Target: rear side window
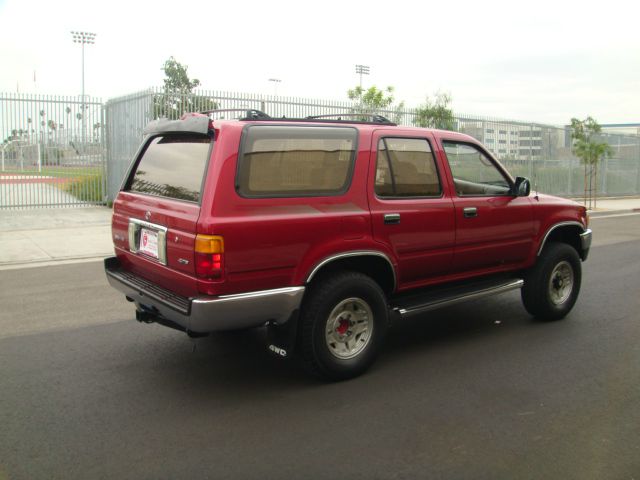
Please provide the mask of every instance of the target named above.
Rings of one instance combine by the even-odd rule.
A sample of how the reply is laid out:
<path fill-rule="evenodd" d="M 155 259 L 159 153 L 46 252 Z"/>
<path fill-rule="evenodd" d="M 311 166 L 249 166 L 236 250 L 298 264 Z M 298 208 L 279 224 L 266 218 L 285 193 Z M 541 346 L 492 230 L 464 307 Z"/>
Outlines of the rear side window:
<path fill-rule="evenodd" d="M 411 138 L 383 138 L 379 140 L 376 171 L 375 193 L 380 197 L 433 197 L 440 196 L 442 192 L 434 157 L 427 139 Z"/>
<path fill-rule="evenodd" d="M 265 126 L 257 125 L 248 127 L 244 133 L 237 177 L 237 186 L 239 194 L 249 197 L 327 196 L 340 194 L 348 189 L 353 168 L 357 139 L 357 130 L 353 128 L 302 126 Z"/>
<path fill-rule="evenodd" d="M 135 192 L 195 202 L 199 202 L 201 193 L 201 187 L 208 158 L 211 141 L 208 137 L 191 135 L 177 135 L 173 134 L 154 138 L 148 145 L 136 166 L 128 190 Z"/>

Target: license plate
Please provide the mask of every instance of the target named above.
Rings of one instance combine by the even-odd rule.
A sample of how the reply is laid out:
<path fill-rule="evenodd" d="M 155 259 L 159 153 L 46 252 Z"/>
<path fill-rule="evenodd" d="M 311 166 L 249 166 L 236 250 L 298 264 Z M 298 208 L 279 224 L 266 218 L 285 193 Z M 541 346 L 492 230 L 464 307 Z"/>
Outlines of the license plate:
<path fill-rule="evenodd" d="M 139 252 L 157 259 L 158 257 L 158 233 L 152 230 L 142 228 L 140 232 Z"/>

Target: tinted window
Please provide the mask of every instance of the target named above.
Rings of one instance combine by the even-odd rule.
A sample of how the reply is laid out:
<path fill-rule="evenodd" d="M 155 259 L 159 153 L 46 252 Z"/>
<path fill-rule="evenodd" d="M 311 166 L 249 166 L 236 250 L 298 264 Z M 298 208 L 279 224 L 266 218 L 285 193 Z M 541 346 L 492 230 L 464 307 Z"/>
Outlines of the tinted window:
<path fill-rule="evenodd" d="M 197 202 L 200 198 L 200 192 L 209 151 L 211 140 L 207 137 L 188 135 L 171 135 L 154 138 L 148 145 L 136 167 L 129 190 L 135 192 Z"/>
<path fill-rule="evenodd" d="M 441 190 L 434 157 L 427 139 L 393 138 L 384 138 L 379 141 L 378 148 L 375 189 L 376 194 L 380 197 L 440 196 Z"/>
<path fill-rule="evenodd" d="M 472 145 L 462 144 L 451 142 L 443 142 L 444 148 L 454 180 L 457 194 L 461 196 L 470 195 L 504 195 L 510 192 L 510 184 L 493 162 L 482 152 Z"/>
<path fill-rule="evenodd" d="M 337 194 L 347 190 L 353 165 L 357 135 L 357 131 L 352 128 L 281 126 L 250 126 L 244 133 L 238 176 L 239 193 L 246 196 L 291 196 L 302 195 L 311 196 Z"/>

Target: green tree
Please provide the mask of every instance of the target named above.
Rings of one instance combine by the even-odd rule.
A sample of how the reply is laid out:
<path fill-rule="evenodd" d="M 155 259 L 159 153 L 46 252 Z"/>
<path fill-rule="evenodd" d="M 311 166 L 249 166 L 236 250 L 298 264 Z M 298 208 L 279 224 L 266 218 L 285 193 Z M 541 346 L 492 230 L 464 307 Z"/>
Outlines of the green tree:
<path fill-rule="evenodd" d="M 384 90 L 380 90 L 375 85 L 365 90 L 361 86 L 357 86 L 353 89 L 349 89 L 347 93 L 348 98 L 357 103 L 353 108 L 353 113 L 366 115 L 375 114 L 391 114 L 393 121 L 397 123 L 400 121 L 405 104 L 403 101 L 395 105 L 393 104 L 394 100 L 393 94 L 394 90 L 394 86 L 389 86 Z"/>
<path fill-rule="evenodd" d="M 190 79 L 187 72 L 188 67 L 178 62 L 174 57 L 170 57 L 164 64 L 162 69 L 165 75 L 163 92 L 154 96 L 154 114 L 155 118 L 159 118 L 164 117 L 172 119 L 178 119 L 183 113 L 190 112 L 211 110 L 217 108 L 217 104 L 211 98 L 193 93 L 193 90 L 201 84 L 198 79 Z"/>
<path fill-rule="evenodd" d="M 425 103 L 419 106 L 416 110 L 416 117 L 413 123 L 417 126 L 425 128 L 432 128 L 455 131 L 456 129 L 456 120 L 450 107 L 451 99 L 451 95 L 441 92 L 437 92 L 434 96 L 433 102 L 427 95 Z"/>
<path fill-rule="evenodd" d="M 597 174 L 598 164 L 603 158 L 612 156 L 613 150 L 607 142 L 598 142 L 594 137 L 601 133 L 601 126 L 590 116 L 583 120 L 575 118 L 571 118 L 571 125 L 572 151 L 580 160 L 584 167 L 584 204 L 590 208 L 596 208 L 597 200 Z"/>

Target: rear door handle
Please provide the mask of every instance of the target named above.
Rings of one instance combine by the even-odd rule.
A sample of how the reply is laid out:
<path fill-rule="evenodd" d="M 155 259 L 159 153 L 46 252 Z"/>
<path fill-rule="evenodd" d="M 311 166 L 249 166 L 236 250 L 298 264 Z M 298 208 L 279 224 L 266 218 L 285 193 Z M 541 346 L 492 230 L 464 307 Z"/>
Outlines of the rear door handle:
<path fill-rule="evenodd" d="M 477 217 L 477 208 L 475 207 L 467 207 L 463 209 L 463 214 L 465 218 L 468 218 Z"/>
<path fill-rule="evenodd" d="M 394 213 L 392 214 L 385 214 L 384 217 L 384 223 L 387 224 L 399 224 L 400 222 L 400 214 L 398 213 Z"/>

